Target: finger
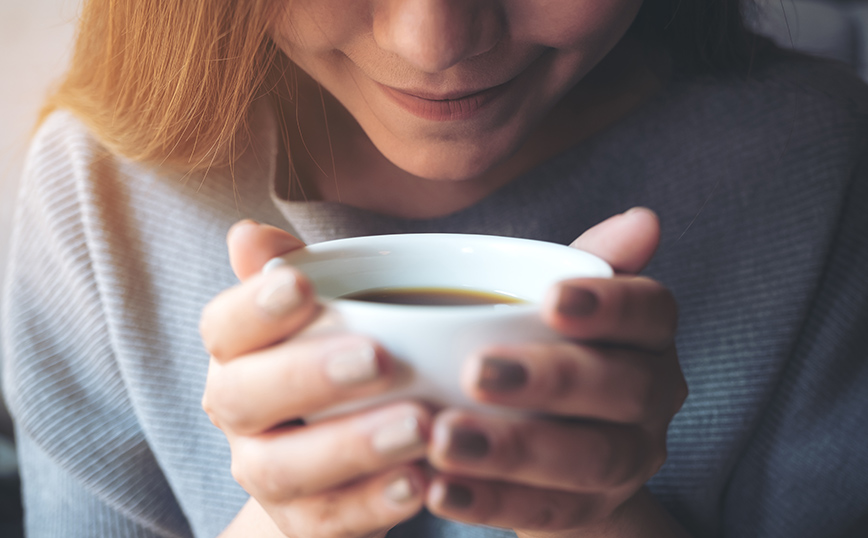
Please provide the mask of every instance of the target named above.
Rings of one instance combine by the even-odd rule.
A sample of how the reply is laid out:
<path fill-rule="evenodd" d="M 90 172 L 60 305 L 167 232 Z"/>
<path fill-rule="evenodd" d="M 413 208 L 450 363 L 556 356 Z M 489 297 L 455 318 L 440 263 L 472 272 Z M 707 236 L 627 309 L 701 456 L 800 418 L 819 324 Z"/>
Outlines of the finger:
<path fill-rule="evenodd" d="M 244 281 L 260 271 L 264 264 L 269 260 L 303 247 L 304 243 L 287 232 L 278 228 L 253 221 L 248 219 L 240 221 L 231 227 L 227 235 L 227 244 L 232 268 L 238 278 Z"/>
<path fill-rule="evenodd" d="M 398 468 L 365 478 L 346 486 L 293 501 L 274 511 L 274 519 L 283 532 L 289 536 L 333 538 L 354 538 L 371 534 L 391 527 L 411 517 L 422 508 L 427 479 L 419 466 L 405 465 Z"/>
<path fill-rule="evenodd" d="M 418 404 L 400 403 L 378 409 L 341 417 L 306 426 L 275 430 L 256 437 L 230 437 L 232 453 L 232 474 L 242 487 L 259 500 L 273 503 L 284 502 L 322 492 L 398 464 L 409 462 L 424 456 L 431 415 L 427 409 Z"/>
<path fill-rule="evenodd" d="M 594 254 L 608 262 L 617 273 L 637 274 L 651 259 L 659 244 L 660 238 L 660 226 L 658 217 L 652 210 L 641 207 L 635 207 L 624 213 L 610 218 L 589 229 L 573 242 L 570 246 Z"/>
<path fill-rule="evenodd" d="M 651 354 L 627 348 L 588 346 L 560 343 L 491 348 L 469 359 L 462 370 L 462 387 L 476 401 L 572 417 L 581 417 L 625 424 L 667 423 L 686 398 L 686 388 L 673 347 L 671 353 Z"/>
<path fill-rule="evenodd" d="M 584 341 L 631 346 L 652 351 L 664 351 L 673 345 L 677 322 L 677 305 L 670 291 L 658 282 L 644 277 L 617 277 L 610 279 L 573 279 L 560 282 L 549 291 L 542 305 L 543 317 L 550 326 L 567 337 Z"/>
<path fill-rule="evenodd" d="M 212 421 L 223 429 L 238 435 L 249 435 L 259 433 L 282 423 L 310 415 L 341 402 L 381 393 L 389 388 L 393 379 L 394 365 L 383 349 L 367 338 L 354 335 L 333 336 L 293 339 L 237 360 L 221 363 L 212 358 L 202 404 Z"/>
<path fill-rule="evenodd" d="M 440 475 L 433 479 L 428 489 L 426 504 L 430 511 L 439 516 L 468 523 L 529 531 L 553 532 L 587 525 L 607 514 L 610 504 L 604 496 L 592 493 L 577 493 L 533 487 L 503 482 L 478 480 L 466 477 Z"/>
<path fill-rule="evenodd" d="M 508 476 L 511 482 L 537 487 L 577 492 L 603 491 L 621 487 L 638 487 L 657 471 L 665 458 L 665 438 L 654 439 L 652 435 L 639 427 L 587 421 L 560 421 L 538 418 L 479 416 L 466 411 L 450 410 L 437 416 L 432 427 L 429 461 L 439 470 L 448 473 L 479 478 L 498 479 Z"/>
<path fill-rule="evenodd" d="M 200 322 L 200 333 L 206 348 L 217 361 L 226 361 L 248 352 L 268 346 L 293 334 L 305 326 L 318 311 L 319 307 L 314 298 L 312 287 L 307 278 L 299 272 L 287 266 L 281 266 L 265 274 L 258 274 L 242 284 L 224 291 L 209 303 L 203 310 Z"/>

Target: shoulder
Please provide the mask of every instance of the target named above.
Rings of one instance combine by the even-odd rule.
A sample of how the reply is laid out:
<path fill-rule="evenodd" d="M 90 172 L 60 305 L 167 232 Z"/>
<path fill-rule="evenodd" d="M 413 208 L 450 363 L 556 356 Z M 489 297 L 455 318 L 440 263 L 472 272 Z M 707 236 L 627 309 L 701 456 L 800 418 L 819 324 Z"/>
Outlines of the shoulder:
<path fill-rule="evenodd" d="M 660 97 L 657 106 L 649 107 L 645 115 L 642 143 L 693 174 L 708 177 L 712 182 L 731 187 L 734 194 L 752 192 L 761 189 L 779 200 L 781 189 L 809 191 L 818 188 L 845 190 L 853 176 L 853 169 L 868 152 L 868 86 L 846 66 L 793 53 L 778 51 L 758 60 L 747 74 L 677 75 Z"/>
<path fill-rule="evenodd" d="M 46 117 L 34 134 L 29 147 L 20 184 L 16 221 L 37 219 L 50 227 L 62 223 L 71 226 L 75 221 L 82 225 L 94 207 L 99 205 L 108 192 L 114 191 L 117 185 L 145 175 L 146 171 L 116 155 L 94 135 L 84 122 L 69 111 L 58 109 Z M 130 202 L 116 199 L 114 205 Z M 83 240 L 78 246 L 84 247 Z"/>
<path fill-rule="evenodd" d="M 94 137 L 85 124 L 71 112 L 64 110 L 56 110 L 46 117 L 35 132 L 29 148 L 24 175 L 26 179 L 30 176 L 41 176 L 40 172 L 62 163 L 66 165 L 65 172 L 80 175 L 86 168 L 86 164 L 97 159 L 104 163 L 108 163 L 114 160 L 110 151 Z"/>
<path fill-rule="evenodd" d="M 844 63 L 769 45 L 761 48 L 748 65 L 738 69 L 700 74 L 675 73 L 673 79 L 683 84 L 693 84 L 697 88 L 739 91 L 758 94 L 799 95 L 813 98 L 816 104 L 845 108 L 868 113 L 868 84 L 858 76 L 852 67 Z"/>
<path fill-rule="evenodd" d="M 99 144 L 82 121 L 70 112 L 64 109 L 57 109 L 44 118 L 35 133 L 30 148 L 30 157 L 44 154 L 53 149 L 64 148 L 68 150 L 75 148 L 81 149 L 98 147 Z"/>
<path fill-rule="evenodd" d="M 673 91 L 696 108 L 697 113 L 705 115 L 706 120 L 719 122 L 723 126 L 737 125 L 743 130 L 768 133 L 785 132 L 787 136 L 807 139 L 834 136 L 839 138 L 838 142 L 850 145 L 857 144 L 863 145 L 868 137 L 868 85 L 844 64 L 777 49 L 760 57 L 743 75 L 731 73 L 677 78 Z"/>
<path fill-rule="evenodd" d="M 838 193 L 837 216 L 846 209 L 846 199 L 866 189 L 857 186 L 866 182 L 865 168 L 868 163 L 868 85 L 844 64 L 787 52 L 774 56 L 759 67 L 752 76 L 741 82 L 741 95 L 753 95 L 755 100 L 764 103 L 762 109 L 748 107 L 746 121 L 762 120 L 769 131 L 784 134 L 783 143 L 777 152 L 774 172 L 780 187 L 795 186 L 799 183 Z"/>
<path fill-rule="evenodd" d="M 815 106 L 833 111 L 838 110 L 860 116 L 864 123 L 868 114 L 868 85 L 848 65 L 838 62 L 790 52 L 780 52 L 763 61 L 756 71 L 746 79 L 770 91 L 785 94 L 803 96 Z"/>

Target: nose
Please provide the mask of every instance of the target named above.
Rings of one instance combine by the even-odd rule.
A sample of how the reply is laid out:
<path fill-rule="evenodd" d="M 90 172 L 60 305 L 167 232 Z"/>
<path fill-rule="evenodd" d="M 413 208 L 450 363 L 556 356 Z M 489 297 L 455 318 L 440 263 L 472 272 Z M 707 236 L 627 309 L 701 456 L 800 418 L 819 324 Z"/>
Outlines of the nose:
<path fill-rule="evenodd" d="M 494 47 L 504 34 L 504 20 L 496 0 L 379 0 L 374 6 L 373 29 L 374 39 L 381 48 L 397 54 L 414 67 L 424 72 L 434 73 L 445 70 L 467 58 L 484 53 Z"/>

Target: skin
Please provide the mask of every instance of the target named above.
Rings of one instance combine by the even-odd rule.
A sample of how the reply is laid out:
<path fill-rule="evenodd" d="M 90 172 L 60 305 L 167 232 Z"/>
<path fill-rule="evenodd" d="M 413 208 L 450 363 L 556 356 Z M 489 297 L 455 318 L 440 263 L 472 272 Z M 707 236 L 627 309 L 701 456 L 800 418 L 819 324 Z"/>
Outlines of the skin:
<path fill-rule="evenodd" d="M 387 214 L 414 218 L 445 215 L 474 203 L 527 170 L 623 117 L 660 88 L 668 73 L 665 56 L 646 45 L 623 37 L 641 2 L 637 0 L 602 2 L 591 0 L 491 0 L 471 2 L 460 0 L 293 0 L 275 19 L 271 32 L 275 40 L 299 68 L 293 79 L 295 101 L 286 104 L 295 183 L 301 188 L 297 198 L 333 200 Z M 476 115 L 460 121 L 430 121 L 413 115 L 390 99 L 383 85 L 433 97 L 453 96 L 506 83 L 505 91 Z"/>
<path fill-rule="evenodd" d="M 677 315 L 671 294 L 657 282 L 635 275 L 653 255 L 660 234 L 655 214 L 640 209 L 613 217 L 584 233 L 572 245 L 603 257 L 620 272 L 615 278 L 569 280 L 552 290 L 551 300 L 544 305 L 545 319 L 571 339 L 560 345 L 528 345 L 484 350 L 467 361 L 462 381 L 468 393 L 479 400 L 543 412 L 551 418 L 508 420 L 460 410 L 434 411 L 416 402 L 401 402 L 307 426 L 285 423 L 338 401 L 386 391 L 395 377 L 388 354 L 361 335 L 341 335 L 326 341 L 291 338 L 316 316 L 319 308 L 305 279 L 288 267 L 263 275 L 258 271 L 269 258 L 301 246 L 298 241 L 278 229 L 243 220 L 228 235 L 230 258 L 241 283 L 218 296 L 204 310 L 201 325 L 203 339 L 212 356 L 203 404 L 213 422 L 226 433 L 233 453 L 233 475 L 253 496 L 223 535 L 355 537 L 383 536 L 389 528 L 415 514 L 424 503 L 436 514 L 462 521 L 512 528 L 522 537 L 688 536 L 642 486 L 664 461 L 666 426 L 687 395 L 673 343 Z M 330 351 L 360 344 L 375 347 L 381 374 L 367 382 L 349 387 L 338 386 L 324 375 Z M 529 380 L 524 388 L 508 394 L 487 392 L 479 387 L 479 359 L 488 355 L 512 358 L 526 366 Z M 405 416 L 417 419 L 423 441 L 398 453 L 382 455 L 371 449 L 374 431 Z M 277 317 L 262 310 L 256 300 L 263 287 L 287 274 L 296 276 L 294 307 Z M 470 425 L 485 433 L 492 447 L 487 456 L 472 461 L 449 454 L 449 437 L 456 428 Z M 593 314 L 576 319 L 557 313 L 556 300 L 566 288 L 594 290 L 600 302 Z M 470 506 L 456 509 L 445 496 L 450 484 L 459 484 L 473 492 Z M 389 482 L 404 476 L 412 486 L 412 495 L 397 502 L 386 495 Z M 429 477 L 418 464 L 425 457 L 437 471 Z M 552 383 L 569 370 L 571 383 Z"/>
<path fill-rule="evenodd" d="M 379 537 L 424 507 L 445 518 L 514 529 L 520 537 L 687 536 L 643 486 L 665 460 L 666 428 L 688 394 L 674 345 L 678 311 L 671 293 L 659 283 L 636 275 L 654 255 L 659 239 L 659 222 L 650 210 L 638 209 L 613 217 L 582 234 L 572 245 L 604 258 L 619 272 L 614 279 L 570 279 L 553 288 L 542 310 L 545 321 L 565 336 L 563 343 L 487 348 L 468 358 L 460 381 L 467 394 L 480 401 L 536 412 L 535 418 L 507 418 L 454 409 L 435 410 L 414 401 L 402 401 L 309 425 L 296 420 L 334 403 L 388 391 L 398 375 L 389 352 L 361 334 L 295 338 L 321 311 L 307 280 L 289 266 L 261 274 L 265 261 L 304 246 L 286 232 L 249 221 L 238 222 L 227 237 L 231 265 L 241 283 L 219 295 L 204 309 L 199 329 L 211 357 L 203 407 L 215 425 L 225 432 L 232 451 L 233 475 L 252 497 L 222 536 Z M 309 196 L 403 216 L 434 216 L 466 207 L 544 159 L 623 116 L 655 90 L 635 45 L 622 37 L 639 6 L 639 0 L 600 3 L 589 0 L 294 0 L 274 23 L 271 34 L 298 66 L 298 115 L 289 118 L 291 147 L 308 149 L 293 157 L 294 171 Z M 470 116 L 447 120 L 418 117 L 387 97 L 377 82 L 431 96 L 460 95 L 526 77 Z M 336 356 L 362 352 L 373 358 L 374 374 L 351 384 L 336 382 L 327 366 Z M 485 388 L 483 363 L 492 356 L 524 369 L 526 382 L 508 392 Z M 395 425 L 415 424 L 416 436 L 396 450 L 382 450 L 380 433 Z M 485 450 L 457 451 L 462 432 L 485 438 Z M 590 294 L 594 308 L 563 308 L 571 299 Z"/>

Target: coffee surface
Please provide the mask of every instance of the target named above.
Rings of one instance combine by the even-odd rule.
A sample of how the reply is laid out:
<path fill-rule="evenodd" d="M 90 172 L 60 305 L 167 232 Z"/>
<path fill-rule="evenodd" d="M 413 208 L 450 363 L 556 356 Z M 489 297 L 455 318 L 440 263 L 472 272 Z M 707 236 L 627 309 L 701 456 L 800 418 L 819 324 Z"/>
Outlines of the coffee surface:
<path fill-rule="evenodd" d="M 519 304 L 528 302 L 519 298 L 495 292 L 470 289 L 430 287 L 395 287 L 393 288 L 379 288 L 359 291 L 340 297 L 344 299 L 377 303 L 424 306 L 462 306 L 508 304 Z"/>

